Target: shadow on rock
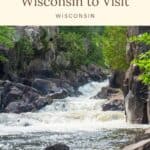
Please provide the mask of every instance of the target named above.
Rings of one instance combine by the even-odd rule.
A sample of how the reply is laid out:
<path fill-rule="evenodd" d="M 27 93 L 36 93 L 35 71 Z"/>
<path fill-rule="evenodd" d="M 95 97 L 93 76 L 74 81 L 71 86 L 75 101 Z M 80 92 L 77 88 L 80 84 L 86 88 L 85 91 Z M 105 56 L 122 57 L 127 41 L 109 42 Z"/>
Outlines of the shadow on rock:
<path fill-rule="evenodd" d="M 54 144 L 56 145 L 46 147 L 44 150 L 69 150 L 70 149 L 67 145 L 63 144 Z"/>

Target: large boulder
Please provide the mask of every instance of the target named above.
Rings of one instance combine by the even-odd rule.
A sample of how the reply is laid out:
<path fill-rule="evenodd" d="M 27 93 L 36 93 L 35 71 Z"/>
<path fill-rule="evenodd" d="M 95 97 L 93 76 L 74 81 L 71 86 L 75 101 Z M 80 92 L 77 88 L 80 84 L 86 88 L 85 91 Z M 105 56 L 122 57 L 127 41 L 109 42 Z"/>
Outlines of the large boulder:
<path fill-rule="evenodd" d="M 83 85 L 87 83 L 87 82 L 94 81 L 101 81 L 105 79 L 106 79 L 106 75 L 105 74 L 102 70 L 101 68 L 91 64 L 92 65 L 86 66 L 82 66 L 78 69 L 74 70 L 67 70 L 63 71 L 60 75 L 61 80 L 68 81 L 66 82 L 70 84 L 70 85 L 76 89 L 78 89 L 78 87 Z"/>
<path fill-rule="evenodd" d="M 143 133 L 139 136 L 138 136 L 134 139 L 134 143 L 124 147 L 123 150 L 150 150 L 150 132 L 148 128 L 144 133 L 143 135 Z"/>
<path fill-rule="evenodd" d="M 126 116 L 126 120 L 131 123 L 141 123 L 139 124 L 145 123 L 149 123 L 150 121 L 150 108 L 149 91 L 150 91 L 148 87 L 140 81 L 139 82 L 139 77 L 142 72 L 143 71 L 139 69 L 139 67 L 132 63 L 131 62 L 134 59 L 141 53 L 143 53 L 149 50 L 150 47 L 146 45 L 143 42 L 142 44 L 138 42 L 128 42 L 127 47 L 126 56 L 127 54 L 127 59 L 128 63 L 131 63 L 131 64 L 127 71 L 126 72 L 124 81 L 123 86 L 123 90 L 125 98 L 125 106 Z M 129 37 L 137 35 L 139 35 L 146 32 L 150 33 L 150 27 L 128 27 L 128 35 Z"/>
<path fill-rule="evenodd" d="M 47 97 L 43 98 L 39 98 L 33 102 L 21 101 L 23 100 L 18 101 L 10 102 L 6 107 L 4 110 L 4 112 L 11 113 L 9 112 L 13 113 L 17 113 L 28 112 L 35 111 L 39 110 L 48 104 L 51 104 L 52 103 L 52 99 L 51 99 Z"/>
<path fill-rule="evenodd" d="M 66 70 L 61 73 L 60 72 L 60 77 L 63 82 L 64 80 L 65 85 L 67 82 L 68 84 L 76 89 L 80 86 L 88 82 L 89 77 L 87 73 L 79 69 L 78 70 L 74 71 L 76 70 Z"/>
<path fill-rule="evenodd" d="M 110 87 L 115 88 L 122 88 L 123 83 L 125 74 L 123 71 L 114 71 L 110 77 L 109 79 L 109 83 Z"/>
<path fill-rule="evenodd" d="M 58 92 L 52 93 L 48 95 L 49 98 L 54 99 L 63 99 L 68 96 L 68 92 L 64 89 L 60 89 Z"/>
<path fill-rule="evenodd" d="M 150 137 L 149 139 L 145 139 L 133 144 L 127 146 L 122 149 L 125 150 L 150 150 Z"/>
<path fill-rule="evenodd" d="M 113 99 L 115 100 L 110 100 L 102 105 L 102 110 L 105 111 L 123 111 L 124 110 L 124 106 L 123 101 L 122 99 Z"/>
<path fill-rule="evenodd" d="M 106 76 L 100 67 L 98 67 L 95 65 L 92 64 L 88 66 L 87 71 L 88 74 L 91 80 L 97 81 L 101 81 L 106 78 Z"/>
<path fill-rule="evenodd" d="M 105 111 L 123 111 L 124 109 L 124 99 L 122 91 L 120 89 L 114 88 L 107 86 L 108 87 L 103 87 L 101 90 L 96 96 L 92 97 L 93 100 L 93 98 L 96 99 L 106 99 L 109 100 L 105 102 L 102 106 L 102 110 Z"/>
<path fill-rule="evenodd" d="M 120 90 L 115 88 L 112 88 L 108 86 L 107 87 L 103 87 L 100 92 L 97 92 L 99 93 L 92 98 L 97 99 L 109 99 L 109 98 L 112 94 L 116 94 L 120 92 Z"/>
<path fill-rule="evenodd" d="M 142 83 L 139 79 L 139 76 L 140 72 L 137 66 L 133 65 L 131 65 L 126 75 L 124 86 L 125 104 L 126 118 L 128 122 L 133 123 L 146 123 L 148 122 L 147 111 L 147 107 L 148 91 L 148 87 Z"/>
<path fill-rule="evenodd" d="M 67 145 L 63 144 L 54 144 L 56 145 L 46 147 L 45 150 L 69 150 L 70 149 Z"/>
<path fill-rule="evenodd" d="M 125 98 L 125 104 L 126 118 L 127 122 L 132 123 L 137 123 L 135 124 L 143 123 L 147 123 L 147 105 L 146 101 L 143 101 L 141 100 L 137 97 L 136 97 L 134 93 L 130 90 L 128 94 Z"/>
<path fill-rule="evenodd" d="M 52 82 L 48 80 L 42 79 L 34 79 L 32 86 L 36 89 L 43 95 L 45 95 L 51 92 L 51 91 L 55 91 L 57 88 L 57 87 L 56 83 Z"/>
<path fill-rule="evenodd" d="M 1 98 L 0 105 L 1 111 L 8 112 L 18 113 L 25 112 L 33 111 L 41 109 L 43 107 L 49 103 L 50 103 L 50 98 L 44 97 L 46 98 L 42 98 L 37 90 L 29 86 L 27 86 L 23 84 L 19 83 L 15 83 L 8 81 L 7 80 L 4 84 L 4 87 L 1 93 Z M 51 101 L 52 103 L 52 100 Z"/>
<path fill-rule="evenodd" d="M 29 112 L 37 109 L 35 107 L 32 103 L 30 104 L 28 103 L 21 100 L 21 101 L 16 102 L 18 101 L 11 102 L 7 105 L 4 111 L 8 113 L 11 113 L 9 112 L 14 113 Z"/>
<path fill-rule="evenodd" d="M 69 92 L 71 91 L 71 87 L 64 81 L 64 82 L 58 79 L 48 79 L 50 80 L 42 79 L 35 79 L 33 82 L 32 86 L 40 92 L 40 94 L 45 95 L 49 94 L 50 96 L 51 94 L 52 99 L 62 99 L 68 96 L 68 90 Z"/>

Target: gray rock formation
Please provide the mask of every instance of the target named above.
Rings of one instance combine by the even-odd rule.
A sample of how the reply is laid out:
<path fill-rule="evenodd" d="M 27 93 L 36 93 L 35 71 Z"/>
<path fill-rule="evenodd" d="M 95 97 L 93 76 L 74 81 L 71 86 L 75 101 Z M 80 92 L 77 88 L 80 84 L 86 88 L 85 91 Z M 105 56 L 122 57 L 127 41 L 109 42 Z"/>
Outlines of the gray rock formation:
<path fill-rule="evenodd" d="M 133 64 L 132 63 L 126 73 L 123 88 L 125 98 L 125 102 L 126 118 L 128 122 L 133 123 L 146 123 L 150 122 L 149 120 L 150 116 L 150 111 L 148 99 L 148 95 L 149 91 L 148 86 L 144 85 L 138 78 L 140 74 L 141 73 L 139 68 Z M 127 58 L 128 62 L 131 62 L 136 56 L 142 52 L 149 50 L 148 47 L 143 45 L 132 42 L 133 43 L 128 43 L 127 48 Z M 128 36 L 138 35 L 144 32 L 148 32 L 150 31 L 150 27 L 129 27 L 128 30 Z"/>
<path fill-rule="evenodd" d="M 67 145 L 63 144 L 56 144 L 52 146 L 48 146 L 47 148 L 44 149 L 47 150 L 69 150 L 70 149 Z"/>

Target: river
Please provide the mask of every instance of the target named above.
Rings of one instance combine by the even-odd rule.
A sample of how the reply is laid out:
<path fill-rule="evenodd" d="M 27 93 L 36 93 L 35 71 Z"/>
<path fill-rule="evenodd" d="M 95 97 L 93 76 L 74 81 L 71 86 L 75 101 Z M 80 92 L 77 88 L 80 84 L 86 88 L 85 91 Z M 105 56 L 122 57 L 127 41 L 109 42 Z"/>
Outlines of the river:
<path fill-rule="evenodd" d="M 70 148 L 72 150 L 120 150 L 123 145 L 130 141 L 141 131 L 140 128 L 147 128 L 148 126 L 140 125 L 136 125 L 126 124 L 125 119 L 124 112 L 120 111 L 110 111 L 104 112 L 101 108 L 102 104 L 107 100 L 103 99 L 92 99 L 91 97 L 95 96 L 99 92 L 101 88 L 108 85 L 108 81 L 106 80 L 102 82 L 91 82 L 79 88 L 79 91 L 83 94 L 77 97 L 68 97 L 62 100 L 54 100 L 53 104 L 49 105 L 37 112 L 24 113 L 18 114 L 14 114 L 0 113 L 0 149 L 5 150 L 43 150 L 46 146 L 57 143 L 63 143 L 67 144 Z"/>

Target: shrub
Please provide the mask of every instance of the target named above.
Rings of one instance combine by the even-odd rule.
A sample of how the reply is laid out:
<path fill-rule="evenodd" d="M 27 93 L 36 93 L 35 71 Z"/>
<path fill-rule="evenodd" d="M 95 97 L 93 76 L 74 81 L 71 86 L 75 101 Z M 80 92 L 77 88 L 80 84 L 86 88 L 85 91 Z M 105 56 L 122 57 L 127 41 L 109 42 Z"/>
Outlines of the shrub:
<path fill-rule="evenodd" d="M 129 41 L 131 42 L 142 43 L 148 45 L 150 45 L 150 34 L 146 32 L 147 33 L 144 33 L 138 36 L 134 36 L 130 37 Z"/>
<path fill-rule="evenodd" d="M 3 26 L 1 26 L 0 29 L 0 45 L 2 45 L 8 48 L 12 48 L 14 45 L 13 37 L 14 35 L 15 30 L 11 27 Z"/>
<path fill-rule="evenodd" d="M 26 70 L 26 68 L 33 57 L 34 53 L 33 49 L 32 48 L 32 43 L 29 38 L 28 38 L 25 36 L 23 37 L 17 42 L 16 43 L 15 49 L 16 55 L 16 63 L 18 71 L 19 72 L 23 72 L 21 71 Z"/>
<path fill-rule="evenodd" d="M 7 62 L 8 62 L 8 60 L 5 56 L 1 55 L 0 56 L 0 62 L 4 63 Z"/>
<path fill-rule="evenodd" d="M 89 38 L 88 36 L 89 42 L 89 46 L 87 55 L 87 59 L 85 61 L 86 64 L 94 64 L 102 66 L 104 66 L 104 62 L 102 50 L 100 42 L 101 42 L 101 35 L 97 34 L 99 33 L 93 33 L 95 34 L 91 34 Z"/>
<path fill-rule="evenodd" d="M 142 72 L 140 76 L 139 77 L 140 81 L 141 79 L 143 83 L 147 85 L 150 85 L 150 50 L 149 50 L 146 52 L 141 54 L 135 59 L 134 59 L 132 63 L 136 64 L 140 68 Z M 138 36 L 134 36 L 129 39 L 130 41 L 131 42 L 142 43 L 146 45 L 150 45 L 150 35 L 149 33 L 146 33 L 142 34 Z"/>
<path fill-rule="evenodd" d="M 73 26 L 75 27 L 60 27 L 60 35 L 59 42 L 58 49 L 65 52 L 65 55 L 67 59 L 69 59 L 74 67 L 77 67 L 81 65 L 95 64 L 96 65 L 104 66 L 104 63 L 103 56 L 100 43 L 101 41 L 101 35 L 103 31 L 103 27 L 80 27 Z"/>
<path fill-rule="evenodd" d="M 141 54 L 132 62 L 137 65 L 141 69 L 142 73 L 139 77 L 140 81 L 141 79 L 143 83 L 147 85 L 150 85 L 150 49 L 148 52 Z"/>
<path fill-rule="evenodd" d="M 72 68 L 77 68 L 82 64 L 84 63 L 86 57 L 86 53 L 84 47 L 83 40 L 80 34 L 74 33 L 60 33 L 58 41 L 59 42 L 58 45 L 58 50 L 60 51 L 64 51 L 64 54 L 66 58 L 70 63 Z"/>
<path fill-rule="evenodd" d="M 0 45 L 1 45 L 7 48 L 12 48 L 14 45 L 13 37 L 14 35 L 14 29 L 11 27 L 4 26 L 0 26 Z M 0 62 L 4 63 L 8 62 L 8 57 L 7 59 L 4 55 L 0 54 Z"/>
<path fill-rule="evenodd" d="M 29 38 L 28 38 L 25 36 L 21 38 L 16 44 L 16 49 L 17 53 L 21 53 L 26 56 L 30 56 L 34 54 L 34 52 L 32 48 L 32 43 Z"/>
<path fill-rule="evenodd" d="M 105 27 L 104 33 L 102 39 L 102 44 L 101 42 L 102 48 L 102 49 L 105 60 L 106 65 L 110 67 L 113 70 L 126 70 L 128 66 L 126 62 L 126 53 L 127 35 L 127 31 L 126 27 Z"/>

